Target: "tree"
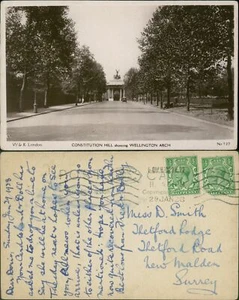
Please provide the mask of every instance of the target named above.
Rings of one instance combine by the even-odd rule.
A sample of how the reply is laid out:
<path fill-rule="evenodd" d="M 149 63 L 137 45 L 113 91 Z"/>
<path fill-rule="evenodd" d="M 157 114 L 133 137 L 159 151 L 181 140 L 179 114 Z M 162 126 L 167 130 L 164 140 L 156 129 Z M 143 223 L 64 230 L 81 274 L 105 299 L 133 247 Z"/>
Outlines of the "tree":
<path fill-rule="evenodd" d="M 142 54 L 139 60 L 140 67 L 148 73 L 146 77 L 147 77 L 150 82 L 149 86 L 154 86 L 154 87 L 158 84 L 157 92 L 162 90 L 163 87 L 165 87 L 167 91 L 167 105 L 170 106 L 170 101 L 172 86 L 178 70 L 177 60 L 175 58 L 175 52 L 177 48 L 175 40 L 177 36 L 174 31 L 174 28 L 168 17 L 168 11 L 164 8 L 159 7 L 154 13 L 152 19 L 148 23 L 141 35 L 141 37 L 138 41 L 139 43 L 139 47 L 142 52 Z"/>
<path fill-rule="evenodd" d="M 28 79 L 31 78 L 34 86 L 34 77 L 44 86 L 45 92 L 45 99 L 44 103 L 46 107 L 48 104 L 49 91 L 51 83 L 58 82 L 63 73 L 69 71 L 76 45 L 76 37 L 72 20 L 68 18 L 67 14 L 68 8 L 64 6 L 30 6 L 28 7 L 21 7 L 11 8 L 7 10 L 6 33 L 7 72 L 13 72 L 18 77 L 22 78 L 22 82 L 19 99 L 19 110 L 22 111 L 24 105 L 23 98 Z"/>
<path fill-rule="evenodd" d="M 225 38 L 221 36 L 222 29 L 220 27 L 225 25 L 227 22 L 225 17 L 223 18 L 217 17 L 223 12 L 224 8 L 220 6 L 210 6 L 206 5 L 204 6 L 177 6 L 171 7 L 169 13 L 171 20 L 171 22 L 177 31 L 177 38 L 175 39 L 178 51 L 175 52 L 175 57 L 180 63 L 182 72 L 185 74 L 186 82 L 186 88 L 187 110 L 190 110 L 190 90 L 194 88 L 194 80 L 197 76 L 200 80 L 209 75 L 207 74 L 220 66 L 219 62 L 223 60 L 223 56 L 220 49 L 220 44 L 219 40 L 223 41 L 223 47 L 226 45 Z"/>
<path fill-rule="evenodd" d="M 19 111 L 23 111 L 23 98 L 27 83 L 28 77 L 33 75 L 39 65 L 39 56 L 37 44 L 38 44 L 39 40 L 36 34 L 35 28 L 32 25 L 30 21 L 26 18 L 25 11 L 23 7 L 12 7 L 7 10 L 6 25 L 6 61 L 7 73 L 13 76 L 22 80 L 19 97 Z"/>
<path fill-rule="evenodd" d="M 95 62 L 94 64 L 95 66 L 93 71 L 94 73 L 93 85 L 93 89 L 95 93 L 95 94 L 98 98 L 98 99 L 102 100 L 102 96 L 106 91 L 106 86 L 107 82 L 106 81 L 106 77 L 103 68 L 100 63 Z"/>
<path fill-rule="evenodd" d="M 93 55 L 90 51 L 89 47 L 85 46 L 80 47 L 75 50 L 74 58 L 71 67 L 71 71 L 66 77 L 63 82 L 63 86 L 64 90 L 73 92 L 75 94 L 76 104 L 77 104 L 79 97 L 87 101 L 92 94 L 99 99 L 102 99 L 102 95 L 106 90 L 106 81 L 105 74 L 103 68 L 100 64 L 96 62 Z"/>
<path fill-rule="evenodd" d="M 72 20 L 67 17 L 68 8 L 65 6 L 45 6 L 43 7 L 35 7 L 25 8 L 27 17 L 36 28 L 36 33 L 39 38 L 41 65 L 42 78 L 45 88 L 45 95 L 44 106 L 48 106 L 49 91 L 51 82 L 58 81 L 60 76 L 70 68 L 73 58 L 73 54 L 76 47 L 76 36 L 74 28 L 74 24 Z"/>
<path fill-rule="evenodd" d="M 136 97 L 138 90 L 138 83 L 139 85 L 138 78 L 138 69 L 136 68 L 130 68 L 126 74 L 125 73 L 124 79 L 125 87 L 128 98 L 129 96 L 132 100 L 133 99 Z"/>
<path fill-rule="evenodd" d="M 213 72 L 222 65 L 225 59 L 227 63 L 228 85 L 228 110 L 229 118 L 233 118 L 233 84 L 232 67 L 233 45 L 233 6 L 217 6 L 211 5 L 193 6 L 187 5 L 185 6 L 176 5 L 159 7 L 154 13 L 153 16 L 142 33 L 139 45 L 142 52 L 140 66 L 143 72 L 146 72 L 151 79 L 149 79 L 150 83 L 156 78 L 161 82 L 163 81 L 167 91 L 167 103 L 169 106 L 172 87 L 174 83 L 181 81 L 180 85 L 184 84 L 186 93 L 187 105 L 187 110 L 190 110 L 190 94 L 195 88 L 197 80 L 202 81 L 207 77 L 210 72 Z"/>
<path fill-rule="evenodd" d="M 74 56 L 71 65 L 71 69 L 70 71 L 65 73 L 62 78 L 62 87 L 64 92 L 70 92 L 74 94 L 76 103 L 77 104 L 81 93 L 82 77 L 82 60 L 81 51 L 79 47 L 78 46 L 75 50 Z"/>
<path fill-rule="evenodd" d="M 80 52 L 81 50 L 81 68 L 80 66 L 81 78 L 80 83 L 82 94 L 81 92 L 81 97 L 85 98 L 83 99 L 87 101 L 88 101 L 90 91 L 93 89 L 93 83 L 96 76 L 95 69 L 96 68 L 94 56 L 90 51 L 89 47 L 85 46 L 82 46 Z"/>
<path fill-rule="evenodd" d="M 231 121 L 234 117 L 234 108 L 233 85 L 233 72 L 232 61 L 234 54 L 234 6 L 220 6 L 220 10 L 215 8 L 215 12 L 217 23 L 217 48 L 219 56 L 226 62 L 227 77 L 228 91 L 228 116 Z"/>

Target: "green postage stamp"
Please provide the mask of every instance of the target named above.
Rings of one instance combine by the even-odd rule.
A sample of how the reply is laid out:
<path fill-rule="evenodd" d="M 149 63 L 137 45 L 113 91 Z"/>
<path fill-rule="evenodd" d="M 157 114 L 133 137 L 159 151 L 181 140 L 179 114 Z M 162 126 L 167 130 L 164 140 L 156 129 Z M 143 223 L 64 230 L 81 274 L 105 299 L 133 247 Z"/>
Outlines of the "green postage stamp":
<path fill-rule="evenodd" d="M 214 157 L 202 158 L 203 186 L 204 190 L 213 195 L 226 195 L 235 194 L 235 188 L 233 160 L 233 156 L 224 156 L 222 157 Z"/>
<path fill-rule="evenodd" d="M 199 194 L 200 190 L 199 178 L 198 173 L 198 165 L 196 156 L 186 156 L 182 157 L 176 157 L 166 158 L 167 175 L 168 183 L 168 191 L 169 195 L 180 195 Z"/>

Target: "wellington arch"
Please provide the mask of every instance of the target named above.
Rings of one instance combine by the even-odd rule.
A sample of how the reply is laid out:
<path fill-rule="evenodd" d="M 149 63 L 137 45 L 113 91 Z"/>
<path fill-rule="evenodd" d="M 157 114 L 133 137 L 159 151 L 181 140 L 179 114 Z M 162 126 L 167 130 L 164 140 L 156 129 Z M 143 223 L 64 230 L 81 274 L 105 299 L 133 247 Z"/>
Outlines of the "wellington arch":
<path fill-rule="evenodd" d="M 118 70 L 116 70 L 116 75 L 115 73 L 114 78 L 107 83 L 107 91 L 105 95 L 105 99 L 106 99 L 109 101 L 122 101 L 122 100 L 125 96 L 125 92 L 124 81 L 122 80 Z"/>

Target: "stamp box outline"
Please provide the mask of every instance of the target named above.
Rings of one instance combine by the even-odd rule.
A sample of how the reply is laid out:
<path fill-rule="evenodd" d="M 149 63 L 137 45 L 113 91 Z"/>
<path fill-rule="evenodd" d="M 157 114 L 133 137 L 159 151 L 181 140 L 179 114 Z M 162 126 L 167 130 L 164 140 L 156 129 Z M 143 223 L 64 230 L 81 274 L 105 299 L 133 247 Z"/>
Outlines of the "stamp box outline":
<path fill-rule="evenodd" d="M 174 157 L 166 158 L 166 166 L 168 170 L 167 175 L 168 192 L 170 196 L 179 195 L 185 195 L 200 194 L 200 185 L 198 169 L 198 159 L 196 155 L 194 156 L 186 156 Z M 179 185 L 181 180 L 181 186 Z M 177 166 L 177 161 L 179 162 Z"/>
<path fill-rule="evenodd" d="M 233 168 L 234 161 L 233 156 L 227 156 L 205 157 L 201 158 L 202 164 L 202 168 L 203 188 L 206 192 L 212 195 L 235 195 L 235 185 L 234 166 Z M 228 183 L 227 187 L 224 185 Z"/>

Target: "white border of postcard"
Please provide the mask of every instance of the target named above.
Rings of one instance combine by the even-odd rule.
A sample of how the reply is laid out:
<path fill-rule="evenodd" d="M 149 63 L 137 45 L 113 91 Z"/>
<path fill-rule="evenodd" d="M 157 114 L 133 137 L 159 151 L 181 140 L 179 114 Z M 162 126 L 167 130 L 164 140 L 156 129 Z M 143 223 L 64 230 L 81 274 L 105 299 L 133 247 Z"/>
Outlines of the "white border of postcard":
<path fill-rule="evenodd" d="M 237 149 L 238 129 L 238 48 L 238 5 L 236 1 L 111 1 L 109 5 L 145 5 L 146 2 L 149 5 L 196 5 L 234 5 L 235 13 L 234 23 L 235 27 L 234 34 L 234 127 L 231 127 L 233 131 L 233 139 L 217 140 L 183 140 L 137 141 L 62 141 L 23 141 L 8 141 L 7 136 L 6 96 L 6 64 L 5 41 L 5 8 L 12 6 L 41 6 L 78 5 L 99 5 L 99 2 L 103 5 L 108 5 L 109 1 L 4 1 L 1 4 L 1 86 L 1 148 L 4 150 L 19 150 L 23 151 L 30 150 L 113 150 L 195 150 L 232 150 Z M 212 123 L 216 125 L 229 128 L 229 126 Z M 211 123 L 212 122 L 201 120 L 205 122 Z"/>

